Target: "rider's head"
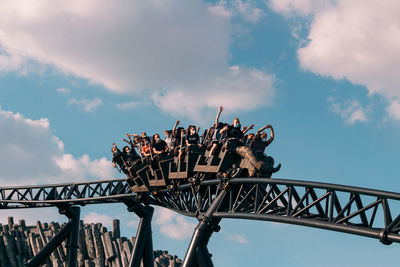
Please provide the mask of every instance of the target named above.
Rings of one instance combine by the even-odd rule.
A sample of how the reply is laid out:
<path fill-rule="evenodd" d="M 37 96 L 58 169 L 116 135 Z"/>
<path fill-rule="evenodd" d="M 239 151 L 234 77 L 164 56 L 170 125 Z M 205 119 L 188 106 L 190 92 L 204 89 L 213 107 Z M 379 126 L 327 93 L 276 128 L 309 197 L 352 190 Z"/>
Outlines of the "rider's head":
<path fill-rule="evenodd" d="M 157 133 L 153 135 L 153 140 L 158 143 L 161 141 L 159 134 L 157 134 Z"/>
<path fill-rule="evenodd" d="M 268 135 L 267 134 L 264 130 L 260 135 L 260 138 L 264 141 L 266 141 Z"/>
<path fill-rule="evenodd" d="M 131 150 L 130 150 L 129 146 L 125 146 L 123 149 L 124 152 L 126 153 L 130 153 Z"/>
<path fill-rule="evenodd" d="M 233 121 L 232 126 L 233 124 L 233 127 L 241 129 L 240 128 L 241 126 L 239 118 L 234 118 Z"/>

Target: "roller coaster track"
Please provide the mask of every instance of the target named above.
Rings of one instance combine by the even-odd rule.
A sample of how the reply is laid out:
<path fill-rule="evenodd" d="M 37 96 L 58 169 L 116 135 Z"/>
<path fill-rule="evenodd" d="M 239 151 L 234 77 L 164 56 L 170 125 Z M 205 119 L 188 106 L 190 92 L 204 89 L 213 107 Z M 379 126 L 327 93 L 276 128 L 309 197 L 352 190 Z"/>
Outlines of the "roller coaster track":
<path fill-rule="evenodd" d="M 221 219 L 226 218 L 261 220 L 300 225 L 336 231 L 373 238 L 380 240 L 383 244 L 400 243 L 400 194 L 391 192 L 341 185 L 293 180 L 257 178 L 235 178 L 229 179 L 222 177 L 221 179 L 200 181 L 178 185 L 144 194 L 132 193 L 124 179 L 119 179 L 83 182 L 78 183 L 15 187 L 0 187 L 0 209 L 7 209 L 49 207 L 54 206 L 59 207 L 106 203 L 115 203 L 122 202 L 135 211 L 135 204 L 146 208 L 153 205 L 165 207 L 187 216 L 195 217 L 201 222 L 195 231 L 201 230 L 202 223 L 211 227 L 203 242 L 203 249 L 207 244 L 212 232 L 218 230 L 218 224 Z M 189 251 L 194 250 L 189 247 L 184 266 L 193 265 Z M 195 233 L 190 246 L 197 246 Z"/>

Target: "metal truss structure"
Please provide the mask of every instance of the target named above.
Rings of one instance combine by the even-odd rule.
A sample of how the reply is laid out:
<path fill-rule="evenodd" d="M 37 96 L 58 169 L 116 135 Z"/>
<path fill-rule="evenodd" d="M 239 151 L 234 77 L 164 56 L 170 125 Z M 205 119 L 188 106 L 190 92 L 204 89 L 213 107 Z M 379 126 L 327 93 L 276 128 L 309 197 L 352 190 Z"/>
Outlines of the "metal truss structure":
<path fill-rule="evenodd" d="M 212 266 L 211 256 L 208 252 L 207 245 L 212 233 L 219 230 L 219 221 L 224 218 L 260 220 L 293 224 L 343 232 L 378 239 L 384 244 L 400 243 L 400 194 L 396 193 L 341 185 L 293 180 L 258 178 L 235 178 L 223 177 L 215 180 L 195 180 L 191 182 L 145 193 L 136 194 L 131 192 L 124 179 L 119 179 L 55 185 L 16 187 L 0 187 L 0 209 L 31 208 L 57 206 L 62 213 L 79 205 L 122 202 L 141 218 L 131 259 L 130 266 L 139 266 L 141 259 L 145 265 L 152 265 L 152 255 L 147 251 L 152 251 L 151 222 L 153 211 L 152 205 L 162 206 L 188 216 L 195 217 L 199 220 L 185 258 L 184 266 Z M 74 239 L 74 223 L 79 212 L 65 214 L 70 218 L 69 228 L 62 233 L 64 238 Z M 76 260 L 71 260 L 71 264 L 76 264 Z"/>

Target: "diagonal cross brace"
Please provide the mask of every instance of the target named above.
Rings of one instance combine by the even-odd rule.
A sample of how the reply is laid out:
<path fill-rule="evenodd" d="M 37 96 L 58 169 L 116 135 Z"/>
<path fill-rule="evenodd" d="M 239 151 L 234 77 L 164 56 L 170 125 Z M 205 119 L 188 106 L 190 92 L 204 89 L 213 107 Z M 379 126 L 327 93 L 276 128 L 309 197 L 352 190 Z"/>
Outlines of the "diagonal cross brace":
<path fill-rule="evenodd" d="M 59 212 L 65 215 L 69 218 L 69 222 L 43 247 L 40 251 L 25 264 L 26 267 L 33 267 L 40 266 L 43 261 L 55 250 L 67 237 L 69 239 L 68 248 L 68 257 L 67 259 L 68 267 L 77 267 L 77 257 L 79 234 L 80 211 L 80 207 L 74 207 L 69 206 L 65 207 L 59 208 Z"/>
<path fill-rule="evenodd" d="M 144 262 L 142 266 L 147 267 L 154 267 L 154 260 L 152 238 L 151 222 L 154 211 L 153 207 L 144 205 L 135 201 L 129 200 L 123 201 L 128 207 L 128 212 L 133 212 L 140 217 L 140 221 L 138 227 L 136 236 L 128 267 L 137 267 L 141 266 L 141 261 Z"/>

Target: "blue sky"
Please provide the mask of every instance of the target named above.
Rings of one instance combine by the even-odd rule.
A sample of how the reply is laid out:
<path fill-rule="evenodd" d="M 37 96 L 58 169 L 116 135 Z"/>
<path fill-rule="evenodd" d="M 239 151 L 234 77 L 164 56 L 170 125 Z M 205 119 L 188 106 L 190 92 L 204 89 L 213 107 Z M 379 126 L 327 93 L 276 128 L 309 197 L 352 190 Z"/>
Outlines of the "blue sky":
<path fill-rule="evenodd" d="M 0 3 L 0 180 L 4 185 L 21 184 L 38 184 L 121 177 L 110 165 L 110 150 L 112 142 L 120 143 L 125 133 L 156 132 L 172 128 L 175 121 L 180 118 L 183 125 L 196 124 L 204 128 L 211 126 L 219 105 L 226 107 L 220 120 L 228 122 L 239 116 L 243 125 L 254 123 L 256 128 L 268 123 L 274 126 L 276 138 L 267 151 L 283 167 L 274 177 L 336 183 L 399 192 L 400 111 L 399 68 L 400 23 L 397 12 L 400 7 L 396 1 L 335 1 L 313 0 L 228 1 L 174 0 L 137 2 L 125 1 L 71 1 L 67 3 L 41 0 L 30 3 L 19 1 L 4 1 Z M 209 245 L 216 266 L 322 266 L 384 266 L 398 262 L 394 252 L 398 245 L 384 246 L 376 240 L 309 228 L 264 222 L 226 220 L 222 222 L 222 231 L 213 235 Z M 166 249 L 183 258 L 196 221 L 158 208 L 153 223 L 155 249 Z M 82 208 L 82 217 L 88 222 L 100 220 L 108 226 L 112 218 L 120 217 L 125 235 L 134 235 L 137 219 L 121 205 L 101 205 Z M 29 220 L 64 219 L 55 209 L 33 211 L 1 212 L 0 221 L 4 223 L 9 215 Z"/>

